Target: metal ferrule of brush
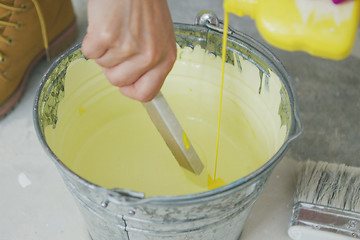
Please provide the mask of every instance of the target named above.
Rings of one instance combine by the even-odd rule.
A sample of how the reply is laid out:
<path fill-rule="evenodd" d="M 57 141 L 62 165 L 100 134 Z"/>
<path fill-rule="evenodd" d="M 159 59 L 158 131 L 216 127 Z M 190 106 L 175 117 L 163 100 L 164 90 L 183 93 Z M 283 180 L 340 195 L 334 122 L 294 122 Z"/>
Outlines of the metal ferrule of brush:
<path fill-rule="evenodd" d="M 302 239 L 353 239 L 355 238 L 360 239 L 360 214 L 355 212 L 348 211 L 331 207 L 301 202 L 299 202 L 294 205 L 289 231 L 289 236 L 294 239 L 298 240 Z M 316 237 L 310 238 L 306 235 L 314 236 L 314 230 L 319 230 Z M 313 232 L 309 234 L 310 230 Z"/>

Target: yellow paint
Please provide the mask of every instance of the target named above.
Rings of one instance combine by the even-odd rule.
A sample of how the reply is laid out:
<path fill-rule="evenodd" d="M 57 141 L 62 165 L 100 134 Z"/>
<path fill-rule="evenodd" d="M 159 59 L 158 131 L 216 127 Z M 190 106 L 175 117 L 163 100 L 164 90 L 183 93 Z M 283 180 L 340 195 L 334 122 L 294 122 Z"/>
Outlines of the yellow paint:
<path fill-rule="evenodd" d="M 226 185 L 224 181 L 220 178 L 218 178 L 214 180 L 211 176 L 212 175 L 208 174 L 208 189 L 210 190 L 215 189 L 222 186 Z"/>
<path fill-rule="evenodd" d="M 337 5 L 333 4 L 331 0 L 274 0 L 270 1 L 266 0 L 224 0 L 224 11 L 232 13 L 241 16 L 247 15 L 253 18 L 260 33 L 269 43 L 284 50 L 295 51 L 301 50 L 320 57 L 335 59 L 342 59 L 348 56 L 351 51 L 356 37 L 359 20 L 360 6 L 360 1 L 356 0 L 347 1 Z"/>
<path fill-rule="evenodd" d="M 185 149 L 189 149 L 190 148 L 190 144 L 186 134 L 184 130 L 183 132 L 183 138 L 184 146 L 187 148 Z"/>
<path fill-rule="evenodd" d="M 216 155 L 215 161 L 214 180 L 215 181 L 216 181 L 217 173 L 218 157 L 220 140 L 220 132 L 221 122 L 222 102 L 223 95 L 224 77 L 225 66 L 226 54 L 227 39 L 228 31 L 228 14 L 229 13 L 225 12 L 224 19 L 224 29 L 222 45 L 222 56 L 221 75 L 220 95 L 219 106 L 218 120 L 217 135 Z"/>
<path fill-rule="evenodd" d="M 268 92 L 264 90 L 259 96 L 259 71 L 253 64 L 243 59 L 239 60 L 244 70 L 240 73 L 239 66 L 226 64 L 223 89 L 221 131 L 218 152 L 221 162 L 217 169 L 217 176 L 213 177 L 218 120 L 219 94 L 221 70 L 221 58 L 208 53 L 198 46 L 194 48 L 178 48 L 178 58 L 163 87 L 162 91 L 179 120 L 205 167 L 204 171 L 198 176 L 180 167 L 155 127 L 141 103 L 125 97 L 106 80 L 100 67 L 92 60 L 79 59 L 71 63 L 67 70 L 65 82 L 65 96 L 58 106 L 58 120 L 55 128 L 48 126 L 45 130 L 46 140 L 53 151 L 67 167 L 89 181 L 107 188 L 122 188 L 145 193 L 148 196 L 165 196 L 182 195 L 202 192 L 237 180 L 256 170 L 275 154 L 284 141 L 286 133 L 286 126 L 282 125 L 278 112 L 281 99 L 280 94 L 281 82 L 275 74 L 271 73 Z"/>
<path fill-rule="evenodd" d="M 80 107 L 79 109 L 78 107 L 78 112 L 81 117 L 85 112 L 86 110 Z"/>

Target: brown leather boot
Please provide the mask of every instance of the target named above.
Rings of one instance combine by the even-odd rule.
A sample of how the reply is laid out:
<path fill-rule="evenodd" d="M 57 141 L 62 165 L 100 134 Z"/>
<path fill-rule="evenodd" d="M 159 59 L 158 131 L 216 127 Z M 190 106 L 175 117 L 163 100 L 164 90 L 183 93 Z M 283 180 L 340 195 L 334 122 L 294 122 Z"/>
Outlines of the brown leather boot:
<path fill-rule="evenodd" d="M 59 53 L 70 45 L 76 39 L 76 24 L 75 17 L 71 0 L 0 0 L 0 120 L 6 113 L 10 111 L 19 100 L 24 90 L 25 85 L 31 70 L 34 66 L 46 53 L 48 57 L 54 57 Z"/>

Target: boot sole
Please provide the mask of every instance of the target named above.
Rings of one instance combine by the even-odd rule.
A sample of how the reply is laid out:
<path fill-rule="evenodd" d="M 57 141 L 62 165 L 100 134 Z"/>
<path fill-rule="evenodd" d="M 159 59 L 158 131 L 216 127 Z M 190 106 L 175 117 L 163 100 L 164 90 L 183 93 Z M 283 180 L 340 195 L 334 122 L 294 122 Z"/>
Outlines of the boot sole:
<path fill-rule="evenodd" d="M 0 120 L 6 116 L 10 112 L 11 112 L 20 100 L 24 92 L 26 84 L 29 78 L 30 72 L 41 59 L 46 55 L 46 51 L 44 50 L 38 54 L 32 61 L 29 65 L 26 70 L 23 78 L 19 85 L 10 98 L 0 105 Z M 50 43 L 49 48 L 49 55 L 51 59 L 56 57 L 59 54 L 70 46 L 75 40 L 77 36 L 77 24 L 75 20 L 62 34 Z"/>

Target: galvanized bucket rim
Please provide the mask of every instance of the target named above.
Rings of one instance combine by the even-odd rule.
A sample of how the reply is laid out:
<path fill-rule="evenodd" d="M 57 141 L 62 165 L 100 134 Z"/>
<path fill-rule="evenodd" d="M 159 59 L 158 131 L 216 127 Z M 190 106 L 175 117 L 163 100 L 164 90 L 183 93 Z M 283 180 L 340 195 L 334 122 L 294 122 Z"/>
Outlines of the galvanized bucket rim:
<path fill-rule="evenodd" d="M 164 203 L 168 205 L 179 204 L 187 204 L 191 202 L 198 202 L 205 198 L 208 199 L 215 199 L 234 192 L 240 188 L 245 187 L 253 182 L 257 177 L 267 172 L 272 170 L 281 159 L 289 144 L 302 133 L 303 129 L 299 114 L 294 84 L 291 78 L 283 65 L 280 61 L 269 49 L 246 34 L 236 31 L 227 38 L 238 43 L 243 42 L 256 47 L 255 51 L 264 57 L 275 66 L 277 71 L 282 75 L 280 78 L 286 86 L 288 91 L 290 102 L 293 118 L 293 122 L 288 137 L 276 153 L 268 161 L 255 171 L 233 182 L 221 187 L 208 191 L 192 194 L 177 196 L 155 196 L 142 198 L 132 197 L 140 194 L 129 190 L 122 190 L 120 194 L 116 189 L 107 189 L 89 181 L 78 175 L 70 169 L 56 156 L 47 143 L 40 128 L 39 119 L 39 99 L 46 81 L 56 67 L 61 61 L 74 52 L 81 48 L 81 42 L 76 44 L 56 59 L 51 65 L 43 76 L 41 82 L 34 99 L 33 118 L 36 132 L 41 144 L 51 159 L 57 163 L 57 166 L 62 168 L 67 175 L 83 184 L 93 188 L 97 188 L 102 191 L 107 195 L 107 199 L 111 196 L 115 196 L 112 201 L 122 205 L 145 204 L 164 205 Z M 196 31 L 206 31 L 218 34 L 222 34 L 218 32 L 203 26 L 179 23 L 174 23 L 174 28 L 184 29 L 188 29 Z M 117 195 L 123 200 L 118 201 L 116 199 Z M 124 198 L 123 193 L 131 195 Z M 261 49 L 260 53 L 257 49 Z"/>

